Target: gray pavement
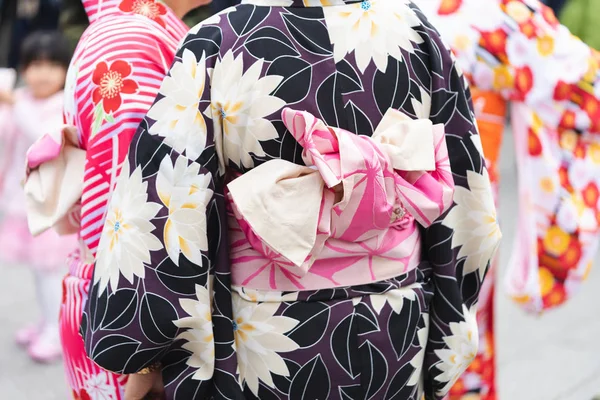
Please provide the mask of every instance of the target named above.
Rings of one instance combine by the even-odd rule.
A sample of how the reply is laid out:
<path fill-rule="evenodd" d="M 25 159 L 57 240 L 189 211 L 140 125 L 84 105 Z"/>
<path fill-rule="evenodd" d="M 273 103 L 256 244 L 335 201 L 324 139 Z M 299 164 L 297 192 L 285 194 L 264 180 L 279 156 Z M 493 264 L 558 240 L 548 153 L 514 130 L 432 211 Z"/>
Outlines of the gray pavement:
<path fill-rule="evenodd" d="M 600 392 L 600 257 L 587 283 L 577 297 L 565 306 L 539 317 L 524 314 L 498 290 L 497 328 L 498 334 L 499 400 L 589 400 Z M 0 332 L 0 400 L 62 400 L 70 398 L 65 384 L 61 366 L 40 366 L 30 362 L 24 353 L 13 345 L 13 331 L 36 315 L 31 278 L 27 269 L 0 267 Z M 510 251 L 512 233 L 515 227 L 517 197 L 516 192 L 516 178 L 511 137 L 507 136 L 505 142 L 501 172 L 503 180 L 500 213 L 505 239 L 502 250 L 503 269 Z"/>

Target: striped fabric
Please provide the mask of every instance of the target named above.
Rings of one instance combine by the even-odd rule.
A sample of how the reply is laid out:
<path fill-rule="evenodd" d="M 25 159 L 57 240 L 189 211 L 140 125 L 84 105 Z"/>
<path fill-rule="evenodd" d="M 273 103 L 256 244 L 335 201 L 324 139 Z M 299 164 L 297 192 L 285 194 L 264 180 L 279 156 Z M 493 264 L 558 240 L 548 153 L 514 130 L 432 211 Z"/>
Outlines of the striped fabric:
<path fill-rule="evenodd" d="M 65 122 L 77 126 L 80 144 L 87 152 L 82 200 L 82 215 L 80 235 L 83 247 L 72 256 L 69 273 L 64 282 L 65 295 L 61 312 L 61 327 L 67 375 L 75 399 L 121 399 L 124 380 L 100 369 L 85 356 L 82 340 L 78 333 L 83 305 L 87 298 L 93 267 L 92 261 L 97 249 L 109 198 L 134 133 L 156 96 L 163 78 L 174 58 L 177 46 L 187 31 L 187 27 L 172 12 L 157 0 L 83 0 L 91 24 L 80 40 L 70 67 L 65 90 Z M 79 257 L 80 253 L 89 257 Z"/>

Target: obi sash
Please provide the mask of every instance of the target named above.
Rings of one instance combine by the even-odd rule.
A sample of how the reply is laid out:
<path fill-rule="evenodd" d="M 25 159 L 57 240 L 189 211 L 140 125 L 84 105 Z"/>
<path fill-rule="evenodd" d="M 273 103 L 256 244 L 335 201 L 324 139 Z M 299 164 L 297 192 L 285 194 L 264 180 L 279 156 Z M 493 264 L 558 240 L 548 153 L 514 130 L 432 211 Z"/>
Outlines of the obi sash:
<path fill-rule="evenodd" d="M 309 113 L 285 108 L 282 113 L 283 122 L 289 131 L 304 149 L 302 155 L 306 167 L 281 159 L 270 160 L 228 183 L 228 199 L 233 213 L 229 221 L 233 284 L 261 290 L 308 290 L 362 284 L 394 277 L 415 268 L 421 260 L 421 243 L 419 226 L 427 228 L 451 206 L 454 188 L 443 125 L 434 125 L 427 119 L 413 120 L 399 111 L 389 109 L 371 137 L 361 136 L 339 128 L 330 127 Z"/>

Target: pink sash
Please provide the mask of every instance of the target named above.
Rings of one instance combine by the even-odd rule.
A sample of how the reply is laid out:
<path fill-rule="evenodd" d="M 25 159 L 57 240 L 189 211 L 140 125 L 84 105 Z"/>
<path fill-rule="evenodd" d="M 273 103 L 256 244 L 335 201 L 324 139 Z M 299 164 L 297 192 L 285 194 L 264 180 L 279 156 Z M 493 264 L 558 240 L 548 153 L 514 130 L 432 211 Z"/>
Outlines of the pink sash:
<path fill-rule="evenodd" d="M 231 222 L 233 277 L 235 284 L 268 290 L 286 290 L 313 289 L 360 284 L 397 276 L 415 267 L 420 260 L 420 234 L 416 223 L 427 228 L 451 206 L 454 188 L 445 140 L 443 125 L 433 125 L 428 119 L 413 120 L 396 110 L 388 110 L 372 137 L 360 136 L 341 129 L 329 127 L 309 113 L 286 109 L 282 112 L 284 124 L 304 149 L 303 160 L 307 166 L 300 166 L 284 160 L 270 160 L 232 181 L 228 186 L 230 199 L 236 220 Z M 348 274 L 346 270 L 362 266 L 362 272 Z"/>

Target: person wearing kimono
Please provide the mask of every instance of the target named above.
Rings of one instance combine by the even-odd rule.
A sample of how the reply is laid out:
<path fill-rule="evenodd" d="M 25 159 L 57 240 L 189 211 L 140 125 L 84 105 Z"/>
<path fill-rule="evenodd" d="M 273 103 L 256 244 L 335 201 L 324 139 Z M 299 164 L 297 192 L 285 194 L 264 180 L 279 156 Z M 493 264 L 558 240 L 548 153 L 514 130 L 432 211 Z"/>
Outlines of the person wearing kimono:
<path fill-rule="evenodd" d="M 86 151 L 85 171 L 81 207 L 80 247 L 69 259 L 69 273 L 62 284 L 64 290 L 61 317 L 61 334 L 68 382 L 76 399 L 123 399 L 123 388 L 126 378 L 103 370 L 86 356 L 80 332 L 82 309 L 87 299 L 93 272 L 93 263 L 107 208 L 107 202 L 111 194 L 129 145 L 137 127 L 150 106 L 159 89 L 160 83 L 173 61 L 176 49 L 188 29 L 180 18 L 199 1 L 113 0 L 83 0 L 90 24 L 80 40 L 69 68 L 66 85 L 64 117 L 66 124 L 76 126 L 80 147 Z"/>
<path fill-rule="evenodd" d="M 168 399 L 421 399 L 442 399 L 475 356 L 478 338 L 475 311 L 480 286 L 500 238 L 490 183 L 464 77 L 435 31 L 411 1 L 330 1 L 331 5 L 293 0 L 248 0 L 195 26 L 184 41 L 156 99 L 137 132 L 108 207 L 82 327 L 88 356 L 105 369 L 125 374 L 154 372 Z"/>
<path fill-rule="evenodd" d="M 507 111 L 510 110 L 519 178 L 519 222 L 506 279 L 506 292 L 527 311 L 537 313 L 559 306 L 572 297 L 589 273 L 598 245 L 600 221 L 599 203 L 600 195 L 600 142 L 597 135 L 600 130 L 600 54 L 584 44 L 559 23 L 550 9 L 535 0 L 416 0 L 415 2 L 449 44 L 470 83 L 485 156 L 496 193 L 499 181 L 497 173 L 498 158 Z M 480 350 L 476 359 L 450 392 L 450 399 L 495 399 L 494 312 L 495 266 L 481 289 L 479 313 Z"/>
<path fill-rule="evenodd" d="M 88 18 L 84 7 L 81 0 L 61 0 L 59 27 L 63 33 L 69 40 L 74 49 L 81 36 L 89 24 Z M 192 26 L 209 17 L 213 14 L 211 1 L 204 1 L 205 5 L 196 8 L 187 13 L 183 19 L 187 26 Z"/>

